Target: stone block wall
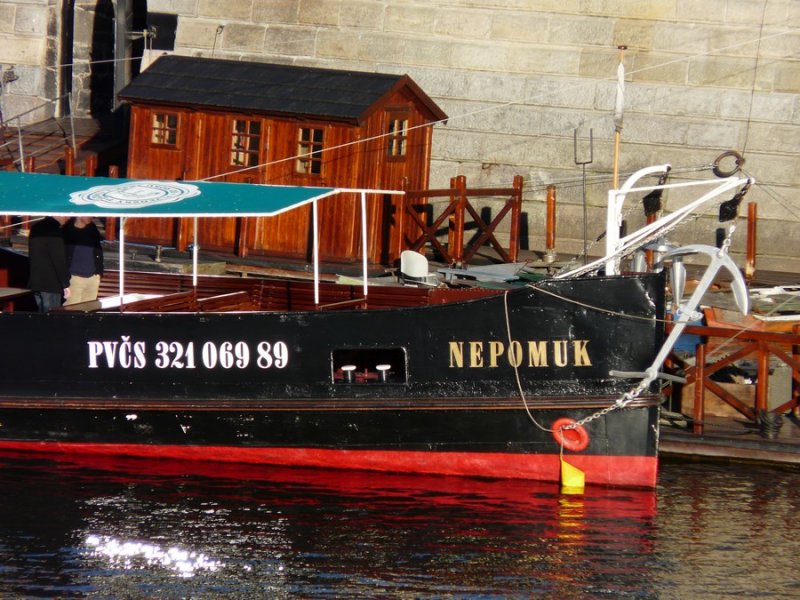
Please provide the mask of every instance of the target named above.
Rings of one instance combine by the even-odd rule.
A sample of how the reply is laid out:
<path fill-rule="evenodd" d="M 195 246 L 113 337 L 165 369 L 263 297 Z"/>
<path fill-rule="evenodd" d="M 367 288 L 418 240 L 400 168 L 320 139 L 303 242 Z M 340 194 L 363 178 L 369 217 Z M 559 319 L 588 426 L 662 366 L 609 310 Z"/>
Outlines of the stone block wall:
<path fill-rule="evenodd" d="M 409 73 L 451 118 L 435 127 L 431 187 L 445 187 L 451 176 L 464 174 L 470 186 L 509 185 L 515 173 L 525 177 L 526 246 L 536 250 L 544 247 L 544 202 L 547 184 L 557 184 L 557 251 L 570 254 L 583 251 L 583 169 L 574 162 L 586 160 L 591 129 L 593 162 L 586 166 L 587 235 L 591 241 L 602 235 L 605 224 L 604 206 L 613 168 L 613 114 L 618 45 L 626 45 L 626 103 L 619 167 L 621 176 L 648 164 L 672 163 L 676 180 L 699 177 L 722 151 L 733 149 L 745 153 L 747 171 L 760 182 L 744 200 L 759 202 L 758 267 L 799 270 L 791 243 L 776 244 L 771 232 L 796 230 L 800 216 L 793 200 L 800 184 L 800 61 L 796 55 L 800 44 L 800 4 L 791 0 L 664 0 L 660 2 L 586 0 L 235 0 L 229 3 L 181 1 L 176 52 L 207 55 L 246 60 L 267 60 L 322 67 Z M 715 221 L 710 216 L 690 232 L 702 239 L 684 239 L 676 232 L 676 241 L 714 242 Z M 741 219 L 732 249 L 741 257 L 745 247 L 744 223 Z M 627 217 L 632 228 L 644 220 L 640 210 L 634 205 Z M 175 2 L 150 0 L 150 10 L 169 11 Z M 665 204 L 681 205 L 686 199 L 676 193 Z M 590 252 L 602 253 L 602 245 L 590 243 Z"/>
<path fill-rule="evenodd" d="M 0 3 L 0 109 L 4 121 L 20 122 L 13 118 L 19 115 L 23 123 L 35 122 L 50 117 L 57 111 L 56 72 L 55 66 L 58 62 L 53 43 L 57 28 L 58 0 L 7 0 Z"/>
<path fill-rule="evenodd" d="M 574 161 L 586 159 L 591 131 L 593 161 L 585 166 L 588 237 L 593 240 L 604 233 L 606 193 L 613 168 L 614 108 L 619 45 L 626 45 L 625 117 L 619 161 L 620 178 L 645 164 L 672 163 L 675 180 L 698 178 L 721 152 L 733 149 L 745 154 L 747 171 L 760 182 L 744 200 L 759 203 L 758 268 L 800 270 L 794 241 L 800 216 L 795 197 L 800 187 L 800 3 L 795 0 L 614 0 L 215 0 L 148 0 L 148 11 L 178 14 L 176 53 L 246 60 L 262 60 L 310 66 L 410 74 L 451 118 L 435 126 L 431 187 L 444 187 L 452 176 L 465 174 L 469 186 L 509 186 L 515 173 L 524 176 L 527 246 L 535 250 L 544 246 L 544 199 L 547 184 L 558 185 L 557 249 L 564 253 L 580 252 L 583 244 L 583 169 Z M 52 10 L 53 0 L 1 3 L 0 14 L 14 14 L 13 20 L 0 17 L 0 38 L 20 43 L 13 61 L 0 50 L 0 63 L 39 64 L 48 57 L 36 35 L 25 34 L 30 12 Z M 692 229 L 701 239 L 684 239 L 677 233 L 674 240 L 713 243 L 715 224 L 710 216 Z M 745 247 L 744 221 L 740 221 L 733 248 L 740 260 Z M 633 206 L 628 218 L 632 227 L 643 220 L 640 208 Z M 666 199 L 667 207 L 686 201 L 676 194 Z M 603 247 L 595 244 L 589 252 L 600 253 Z"/>

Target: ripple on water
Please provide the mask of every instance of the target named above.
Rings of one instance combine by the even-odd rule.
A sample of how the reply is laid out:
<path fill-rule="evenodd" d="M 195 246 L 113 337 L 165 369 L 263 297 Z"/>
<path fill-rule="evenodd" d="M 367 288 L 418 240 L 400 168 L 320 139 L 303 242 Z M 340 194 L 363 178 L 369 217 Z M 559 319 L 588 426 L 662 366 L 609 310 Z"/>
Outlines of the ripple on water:
<path fill-rule="evenodd" d="M 539 595 L 556 597 L 709 598 L 756 595 L 766 598 L 789 598 L 794 590 L 799 473 L 738 466 L 664 463 L 657 491 L 589 489 L 582 495 L 563 495 L 551 484 L 438 477 L 417 477 L 329 471 L 207 466 L 149 461 L 111 461 L 91 465 L 0 455 L 0 515 L 0 597 L 98 597 L 445 598 L 527 598 Z"/>

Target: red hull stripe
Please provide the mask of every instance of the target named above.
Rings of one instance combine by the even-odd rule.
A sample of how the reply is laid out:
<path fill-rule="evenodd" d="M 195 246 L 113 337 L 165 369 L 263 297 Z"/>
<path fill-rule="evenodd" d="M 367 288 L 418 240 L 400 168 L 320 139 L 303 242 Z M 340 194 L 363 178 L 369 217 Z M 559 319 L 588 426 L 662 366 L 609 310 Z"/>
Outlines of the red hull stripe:
<path fill-rule="evenodd" d="M 528 454 L 359 450 L 344 450 L 288 448 L 278 447 L 246 448 L 222 446 L 196 446 L 41 442 L 7 441 L 0 441 L 0 448 L 28 452 L 35 452 L 191 460 L 283 466 L 369 470 L 386 472 L 488 477 L 502 479 L 528 479 L 542 481 L 558 481 L 560 474 L 559 454 Z M 584 472 L 586 483 L 615 486 L 655 488 L 657 472 L 657 458 L 652 456 L 567 455 L 565 460 Z"/>

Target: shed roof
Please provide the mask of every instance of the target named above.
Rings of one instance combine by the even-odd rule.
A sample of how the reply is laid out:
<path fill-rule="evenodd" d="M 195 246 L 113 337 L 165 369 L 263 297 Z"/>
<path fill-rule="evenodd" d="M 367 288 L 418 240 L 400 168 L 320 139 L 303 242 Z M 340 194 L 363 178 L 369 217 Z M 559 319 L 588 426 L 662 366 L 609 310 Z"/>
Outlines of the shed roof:
<path fill-rule="evenodd" d="M 408 75 L 398 75 L 336 70 L 264 63 L 169 55 L 160 57 L 119 93 L 119 98 L 131 102 L 197 106 L 281 115 L 321 118 L 356 123 L 365 118 L 376 104 L 396 90 L 407 87 L 423 106 L 431 120 L 443 120 L 448 118 Z"/>

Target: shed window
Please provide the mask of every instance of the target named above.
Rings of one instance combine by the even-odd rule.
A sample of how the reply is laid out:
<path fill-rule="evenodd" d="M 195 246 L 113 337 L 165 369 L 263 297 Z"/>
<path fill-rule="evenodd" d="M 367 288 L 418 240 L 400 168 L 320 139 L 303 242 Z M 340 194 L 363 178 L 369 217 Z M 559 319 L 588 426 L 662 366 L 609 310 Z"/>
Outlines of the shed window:
<path fill-rule="evenodd" d="M 259 165 L 261 134 L 261 122 L 254 120 L 243 120 L 237 119 L 232 121 L 232 135 L 230 159 L 230 165 L 235 166 L 252 167 Z"/>
<path fill-rule="evenodd" d="M 298 133 L 298 147 L 296 165 L 296 172 L 300 174 L 315 175 L 320 175 L 322 171 L 322 159 L 321 155 L 323 148 L 323 130 L 312 128 L 299 128 Z"/>
<path fill-rule="evenodd" d="M 396 158 L 400 158 L 405 157 L 407 148 L 408 122 L 408 118 L 401 118 L 393 117 L 389 120 L 387 153 L 389 157 Z"/>
<path fill-rule="evenodd" d="M 173 113 L 153 113 L 151 141 L 153 144 L 168 145 L 177 145 L 178 115 Z"/>

